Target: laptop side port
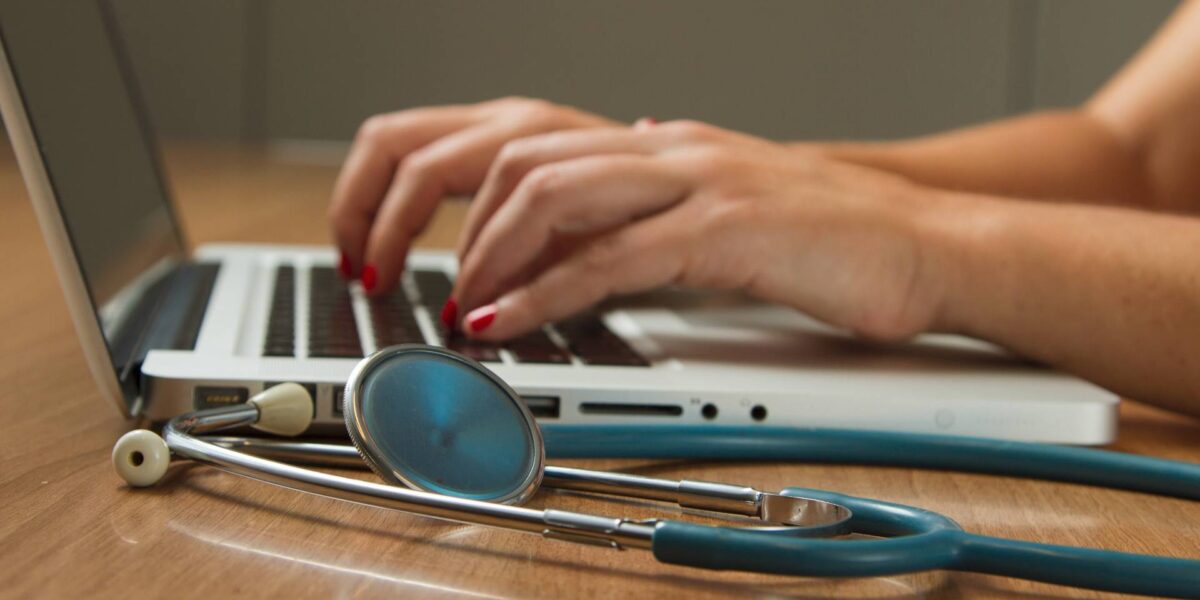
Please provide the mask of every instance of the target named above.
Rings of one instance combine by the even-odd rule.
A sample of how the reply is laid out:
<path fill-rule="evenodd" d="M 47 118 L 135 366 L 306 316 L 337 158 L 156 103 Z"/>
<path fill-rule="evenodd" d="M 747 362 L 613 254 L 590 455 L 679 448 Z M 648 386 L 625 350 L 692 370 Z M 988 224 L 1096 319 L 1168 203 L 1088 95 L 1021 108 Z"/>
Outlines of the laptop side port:
<path fill-rule="evenodd" d="M 557 396 L 546 396 L 524 395 L 522 399 L 534 417 L 541 419 L 551 419 L 560 417 L 560 398 Z"/>
<path fill-rule="evenodd" d="M 628 416 L 680 416 L 683 412 L 682 406 L 670 404 L 649 404 L 615 403 L 586 402 L 579 405 L 580 411 L 585 414 L 617 415 Z"/>

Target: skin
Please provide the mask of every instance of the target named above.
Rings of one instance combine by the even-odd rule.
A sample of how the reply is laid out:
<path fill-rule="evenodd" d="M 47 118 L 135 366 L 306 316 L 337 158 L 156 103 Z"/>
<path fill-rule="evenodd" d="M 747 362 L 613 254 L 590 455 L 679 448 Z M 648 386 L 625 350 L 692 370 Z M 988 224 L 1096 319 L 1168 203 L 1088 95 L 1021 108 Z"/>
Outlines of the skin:
<path fill-rule="evenodd" d="M 516 98 L 474 105 L 418 109 L 374 117 L 364 125 L 338 182 L 330 212 L 336 238 L 351 274 L 377 273 L 368 293 L 383 293 L 395 286 L 408 248 L 444 194 L 476 194 L 459 245 L 461 268 L 453 295 L 459 326 L 479 339 L 505 339 L 586 308 L 606 297 L 675 284 L 700 288 L 738 290 L 795 308 L 869 338 L 892 341 L 929 331 L 961 333 L 993 341 L 1021 354 L 1079 375 L 1126 396 L 1200 416 L 1200 259 L 1200 133 L 1200 1 L 1184 3 L 1150 43 L 1092 99 L 1078 109 L 1041 113 L 913 140 L 885 143 L 776 143 L 690 121 L 628 126 L 546 102 Z"/>

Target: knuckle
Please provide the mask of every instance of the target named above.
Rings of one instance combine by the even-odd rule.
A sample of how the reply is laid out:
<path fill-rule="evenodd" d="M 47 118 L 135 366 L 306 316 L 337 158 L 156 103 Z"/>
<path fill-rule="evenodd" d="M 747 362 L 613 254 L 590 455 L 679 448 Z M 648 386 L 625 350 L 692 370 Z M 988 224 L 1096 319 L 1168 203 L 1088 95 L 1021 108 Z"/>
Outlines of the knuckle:
<path fill-rule="evenodd" d="M 728 197 L 712 203 L 703 213 L 698 220 L 699 229 L 713 236 L 718 236 L 729 231 L 738 229 L 742 224 L 753 220 L 756 209 L 756 203 L 744 201 L 739 197 Z"/>
<path fill-rule="evenodd" d="M 439 157 L 426 151 L 419 150 L 410 154 L 403 159 L 399 168 L 399 177 L 408 179 L 421 180 L 437 177 L 442 167 L 442 162 Z"/>
<path fill-rule="evenodd" d="M 532 149 L 534 147 L 526 140 L 520 139 L 507 142 L 501 149 L 496 158 L 495 165 L 496 176 L 502 181 L 510 182 L 519 177 L 526 169 L 534 153 Z"/>
<path fill-rule="evenodd" d="M 521 189 L 521 195 L 528 208 L 536 209 L 545 205 L 552 198 L 561 178 L 561 170 L 553 166 L 542 166 L 534 169 L 525 176 L 520 185 Z"/>
<path fill-rule="evenodd" d="M 368 145 L 377 145 L 385 138 L 387 133 L 390 128 L 391 116 L 387 114 L 379 114 L 366 118 L 360 126 L 355 136 L 356 142 Z"/>
<path fill-rule="evenodd" d="M 694 120 L 685 119 L 670 122 L 663 125 L 675 136 L 682 140 L 689 141 L 704 141 L 713 138 L 715 135 L 716 128 L 706 123 Z"/>
<path fill-rule="evenodd" d="M 715 147 L 703 147 L 695 150 L 688 155 L 686 161 L 690 167 L 702 175 L 709 176 L 725 173 L 737 167 L 738 157 L 727 149 Z"/>
<path fill-rule="evenodd" d="M 520 124 L 529 125 L 536 125 L 555 121 L 561 113 L 561 108 L 550 102 L 539 99 L 530 99 L 526 98 L 512 104 L 508 107 L 510 119 Z"/>
<path fill-rule="evenodd" d="M 533 99 L 522 95 L 507 95 L 491 101 L 491 104 L 502 107 L 509 108 L 521 106 L 534 100 Z"/>

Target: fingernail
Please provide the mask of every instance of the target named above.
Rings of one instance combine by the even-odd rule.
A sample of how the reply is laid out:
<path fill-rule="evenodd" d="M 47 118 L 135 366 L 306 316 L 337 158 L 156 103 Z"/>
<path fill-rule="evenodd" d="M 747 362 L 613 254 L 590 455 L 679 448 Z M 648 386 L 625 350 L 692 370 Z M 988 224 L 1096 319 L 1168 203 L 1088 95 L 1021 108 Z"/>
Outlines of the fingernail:
<path fill-rule="evenodd" d="M 497 310 L 497 306 L 493 303 L 476 309 L 470 312 L 466 317 L 468 328 L 473 332 L 479 332 L 491 325 L 495 318 Z"/>
<path fill-rule="evenodd" d="M 342 277 L 348 279 L 352 276 L 352 268 L 349 259 L 344 252 L 340 254 L 340 259 L 338 269 Z"/>
<path fill-rule="evenodd" d="M 377 284 L 377 280 L 378 276 L 376 266 L 367 263 L 362 270 L 361 281 L 364 289 L 369 292 L 374 290 Z"/>
<path fill-rule="evenodd" d="M 633 124 L 634 129 L 644 129 L 653 126 L 657 124 L 657 120 L 652 117 L 643 117 L 634 122 L 634 126 Z"/>
<path fill-rule="evenodd" d="M 446 301 L 441 311 L 440 318 L 442 323 L 447 329 L 453 331 L 457 321 L 458 307 L 456 302 L 452 297 Z"/>

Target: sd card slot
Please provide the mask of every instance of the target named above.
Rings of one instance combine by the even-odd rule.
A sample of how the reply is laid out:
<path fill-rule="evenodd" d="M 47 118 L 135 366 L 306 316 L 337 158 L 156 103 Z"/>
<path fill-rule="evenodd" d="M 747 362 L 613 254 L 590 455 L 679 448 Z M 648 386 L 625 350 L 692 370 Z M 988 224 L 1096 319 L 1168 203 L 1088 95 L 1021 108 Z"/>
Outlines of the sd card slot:
<path fill-rule="evenodd" d="M 585 414 L 636 416 L 680 416 L 683 412 L 682 406 L 670 404 L 650 404 L 616 403 L 586 402 L 579 405 L 580 411 Z"/>

